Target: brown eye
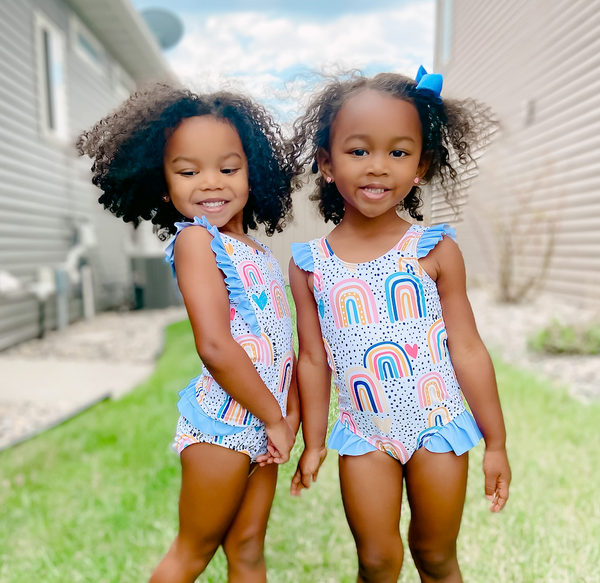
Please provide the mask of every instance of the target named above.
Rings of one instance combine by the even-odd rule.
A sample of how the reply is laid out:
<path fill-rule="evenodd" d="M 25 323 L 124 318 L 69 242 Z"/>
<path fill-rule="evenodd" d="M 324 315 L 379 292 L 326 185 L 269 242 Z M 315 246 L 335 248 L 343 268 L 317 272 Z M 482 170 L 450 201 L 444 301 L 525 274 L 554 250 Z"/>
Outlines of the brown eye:
<path fill-rule="evenodd" d="M 350 152 L 355 156 L 359 157 L 363 157 L 367 155 L 367 151 L 363 149 L 355 149 Z"/>
<path fill-rule="evenodd" d="M 399 158 L 406 156 L 406 152 L 399 150 L 395 150 L 390 153 L 390 154 L 392 157 Z"/>

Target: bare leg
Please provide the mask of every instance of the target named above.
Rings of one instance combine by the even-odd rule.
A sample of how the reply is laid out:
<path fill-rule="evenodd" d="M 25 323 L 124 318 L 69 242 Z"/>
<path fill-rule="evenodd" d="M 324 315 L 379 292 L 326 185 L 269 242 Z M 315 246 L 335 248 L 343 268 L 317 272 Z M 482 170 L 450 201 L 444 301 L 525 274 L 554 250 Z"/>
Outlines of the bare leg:
<path fill-rule="evenodd" d="M 399 530 L 400 513 L 401 509 L 403 468 L 401 464 L 385 453 L 377 451 L 358 456 L 339 456 L 340 481 L 343 501 L 347 519 L 356 543 L 359 563 L 358 583 L 395 583 L 399 575 L 403 559 L 403 548 Z"/>
<path fill-rule="evenodd" d="M 468 464 L 468 453 L 457 457 L 453 452 L 445 453 L 432 453 L 421 447 L 411 458 L 405 467 L 407 493 L 411 511 L 411 521 L 409 529 L 409 544 L 414 561 L 423 583 L 443 582 L 448 583 L 463 583 L 456 555 L 456 544 L 465 500 Z"/>
<path fill-rule="evenodd" d="M 277 477 L 277 465 L 273 464 L 257 468 L 248 479 L 248 484 L 242 502 L 226 535 L 223 546 L 228 562 L 228 582 L 233 583 L 263 583 L 267 582 L 266 573 L 266 566 L 264 554 L 264 541 L 270 512 L 275 492 Z"/>
<path fill-rule="evenodd" d="M 206 566 L 220 545 L 238 510 L 247 486 L 250 459 L 247 455 L 213 444 L 200 443 L 186 447 L 181 454 L 182 472 L 182 486 L 179 504 L 179 532 L 169 551 L 155 570 L 150 580 L 151 583 L 193 583 Z"/>

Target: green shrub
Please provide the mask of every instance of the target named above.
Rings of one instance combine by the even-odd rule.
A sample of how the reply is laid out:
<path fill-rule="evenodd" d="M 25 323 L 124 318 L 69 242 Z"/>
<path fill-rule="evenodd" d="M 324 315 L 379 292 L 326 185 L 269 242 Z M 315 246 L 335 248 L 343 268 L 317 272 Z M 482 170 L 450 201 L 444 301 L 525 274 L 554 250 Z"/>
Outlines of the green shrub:
<path fill-rule="evenodd" d="M 534 351 L 552 354 L 568 354 L 591 355 L 600 354 L 600 323 L 596 323 L 585 325 L 565 325 L 554 319 L 551 324 L 531 336 L 528 341 L 529 348 Z"/>

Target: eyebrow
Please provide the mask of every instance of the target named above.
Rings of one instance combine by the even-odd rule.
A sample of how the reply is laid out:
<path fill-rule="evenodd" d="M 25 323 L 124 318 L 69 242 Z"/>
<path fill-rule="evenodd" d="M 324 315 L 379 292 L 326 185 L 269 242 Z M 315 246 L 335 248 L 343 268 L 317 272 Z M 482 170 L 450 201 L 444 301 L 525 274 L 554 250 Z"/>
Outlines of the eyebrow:
<path fill-rule="evenodd" d="M 198 161 L 196 159 L 183 156 L 179 156 L 175 158 L 170 162 L 173 164 L 180 161 L 194 163 Z M 219 158 L 222 160 L 225 160 L 231 157 L 236 157 L 242 160 L 242 157 L 236 152 L 231 152 Z"/>
<path fill-rule="evenodd" d="M 363 134 L 354 134 L 347 137 L 343 142 L 345 143 L 353 139 L 358 139 L 369 140 L 370 136 Z M 398 136 L 393 139 L 392 142 L 409 141 L 415 143 L 415 141 L 412 137 L 408 136 Z"/>

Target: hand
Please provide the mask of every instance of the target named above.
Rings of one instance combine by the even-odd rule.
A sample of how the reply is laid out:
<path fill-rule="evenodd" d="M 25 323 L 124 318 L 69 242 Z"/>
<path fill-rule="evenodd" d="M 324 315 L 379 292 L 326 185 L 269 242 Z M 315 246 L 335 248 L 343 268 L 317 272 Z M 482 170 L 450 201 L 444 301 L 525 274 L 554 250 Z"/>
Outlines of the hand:
<path fill-rule="evenodd" d="M 485 494 L 487 499 L 491 501 L 490 512 L 498 512 L 502 510 L 506 503 L 509 495 L 509 486 L 511 479 L 511 471 L 507 457 L 506 450 L 503 448 L 491 450 L 486 449 L 483 462 L 483 469 L 485 477 Z"/>
<path fill-rule="evenodd" d="M 327 448 L 324 446 L 318 449 L 305 449 L 300 458 L 298 464 L 296 471 L 292 479 L 290 492 L 294 496 L 299 496 L 302 490 L 310 488 L 311 479 L 316 482 L 320 467 L 325 459 L 327 454 Z"/>
<path fill-rule="evenodd" d="M 285 418 L 281 417 L 274 425 L 265 425 L 265 429 L 267 436 L 267 448 L 269 457 L 265 460 L 263 456 L 259 456 L 261 459 L 260 464 L 264 465 L 265 461 L 269 464 L 268 459 L 272 459 L 272 463 L 282 464 L 289 460 L 289 455 L 295 441 L 295 436 Z"/>

